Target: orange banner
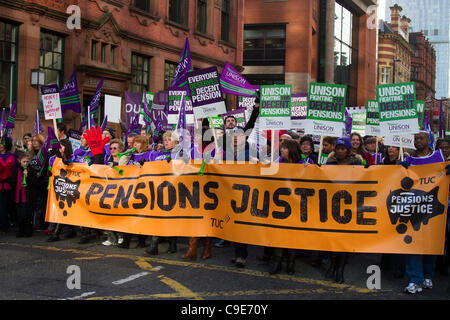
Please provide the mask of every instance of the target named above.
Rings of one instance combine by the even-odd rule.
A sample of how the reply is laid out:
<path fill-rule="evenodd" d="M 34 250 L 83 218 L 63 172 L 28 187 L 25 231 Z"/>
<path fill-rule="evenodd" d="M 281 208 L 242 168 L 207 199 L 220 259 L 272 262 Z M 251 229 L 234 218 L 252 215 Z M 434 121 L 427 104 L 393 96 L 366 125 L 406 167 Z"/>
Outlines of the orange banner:
<path fill-rule="evenodd" d="M 372 166 L 367 169 L 360 166 L 325 166 L 290 164 L 276 164 L 276 173 L 266 175 L 268 167 L 260 164 L 207 164 L 203 176 L 197 175 L 201 165 L 179 161 L 162 161 L 146 163 L 140 168 L 136 166 L 123 166 L 124 174 L 120 175 L 115 169 L 102 165 L 72 164 L 65 166 L 60 160 L 56 160 L 53 167 L 49 193 L 46 221 L 137 234 L 165 236 L 204 237 L 216 237 L 231 241 L 256 245 L 313 250 L 372 253 L 443 254 L 449 187 L 449 180 L 445 173 L 445 163 L 419 166 L 406 169 L 400 166 Z"/>

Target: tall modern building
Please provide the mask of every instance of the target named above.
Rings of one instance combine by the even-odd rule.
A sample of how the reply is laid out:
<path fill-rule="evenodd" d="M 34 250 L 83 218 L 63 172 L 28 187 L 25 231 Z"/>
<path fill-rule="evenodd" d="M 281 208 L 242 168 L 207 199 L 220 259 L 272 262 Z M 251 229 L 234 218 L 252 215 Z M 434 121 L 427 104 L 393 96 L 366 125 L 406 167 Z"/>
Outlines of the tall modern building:
<path fill-rule="evenodd" d="M 396 4 L 400 5 L 403 9 L 402 13 L 411 19 L 410 28 L 410 32 L 418 32 L 422 31 L 436 49 L 436 93 L 435 98 L 439 99 L 450 96 L 450 0 L 386 0 L 386 17 L 390 16 L 390 7 Z"/>

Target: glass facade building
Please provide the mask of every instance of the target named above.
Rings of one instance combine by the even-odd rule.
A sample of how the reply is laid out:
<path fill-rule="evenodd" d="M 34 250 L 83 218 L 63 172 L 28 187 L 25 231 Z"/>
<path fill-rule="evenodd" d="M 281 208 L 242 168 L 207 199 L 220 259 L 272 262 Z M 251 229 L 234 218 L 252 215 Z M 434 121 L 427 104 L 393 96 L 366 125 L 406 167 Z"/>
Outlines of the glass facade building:
<path fill-rule="evenodd" d="M 423 31 L 425 36 L 429 40 L 436 50 L 436 98 L 440 99 L 446 97 L 450 97 L 450 18 L 450 0 L 386 0 L 386 20 L 389 20 L 390 12 L 389 7 L 397 4 L 403 8 L 402 14 L 411 19 L 411 28 L 410 32 L 418 32 Z"/>

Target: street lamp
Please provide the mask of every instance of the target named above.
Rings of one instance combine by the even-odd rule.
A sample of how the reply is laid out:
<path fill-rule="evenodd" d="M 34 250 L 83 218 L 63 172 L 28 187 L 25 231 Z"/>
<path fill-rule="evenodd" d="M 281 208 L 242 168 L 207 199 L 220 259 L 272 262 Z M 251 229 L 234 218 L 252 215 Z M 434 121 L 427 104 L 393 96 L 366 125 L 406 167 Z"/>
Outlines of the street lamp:
<path fill-rule="evenodd" d="M 32 69 L 31 72 L 31 81 L 30 81 L 32 86 L 41 86 L 45 84 L 45 73 L 42 71 L 38 69 Z"/>

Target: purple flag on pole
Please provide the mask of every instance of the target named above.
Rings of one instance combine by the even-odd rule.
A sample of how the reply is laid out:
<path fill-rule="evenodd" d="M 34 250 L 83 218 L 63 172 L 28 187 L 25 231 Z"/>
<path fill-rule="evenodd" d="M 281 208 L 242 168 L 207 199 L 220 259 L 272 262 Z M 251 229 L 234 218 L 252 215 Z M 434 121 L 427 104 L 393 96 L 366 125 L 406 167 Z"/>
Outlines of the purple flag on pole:
<path fill-rule="evenodd" d="M 171 85 L 172 87 L 177 86 L 185 86 L 187 83 L 187 79 L 186 74 L 191 71 L 192 71 L 191 56 L 189 43 L 189 39 L 190 38 L 186 37 L 181 56 L 179 60 L 178 64 L 175 70 L 174 77 L 173 81 Z"/>
<path fill-rule="evenodd" d="M 44 131 L 39 115 L 39 111 L 37 110 L 36 109 L 35 121 L 34 123 L 33 136 L 39 134 L 43 133 Z"/>
<path fill-rule="evenodd" d="M 139 121 L 140 111 L 140 107 L 142 100 L 143 95 L 142 93 L 130 92 L 125 92 L 125 101 L 126 121 L 126 125 L 128 129 L 129 132 L 136 129 L 136 122 L 138 125 Z M 133 126 L 133 129 L 131 129 L 131 126 Z"/>
<path fill-rule="evenodd" d="M 10 111 L 5 125 L 5 129 L 11 129 L 15 128 L 15 124 L 16 108 L 16 102 L 14 101 L 10 109 Z"/>
<path fill-rule="evenodd" d="M 32 166 L 36 167 L 41 170 L 44 168 L 44 164 L 48 156 L 48 153 L 50 149 L 59 149 L 60 146 L 58 140 L 56 136 L 53 128 L 49 126 L 48 129 L 48 134 L 40 150 L 36 156 L 30 162 Z"/>
<path fill-rule="evenodd" d="M 107 127 L 108 122 L 107 115 L 106 115 L 101 125 L 101 130 L 104 131 Z"/>
<path fill-rule="evenodd" d="M 345 110 L 345 120 L 346 118 L 345 124 L 346 132 L 349 136 L 351 134 L 352 124 L 352 118 L 350 114 L 348 112 L 346 108 Z"/>
<path fill-rule="evenodd" d="M 224 68 L 220 77 L 220 83 L 222 91 L 227 94 L 235 95 L 244 96 L 248 97 L 257 96 L 256 87 L 250 84 L 231 64 L 227 62 Z"/>
<path fill-rule="evenodd" d="M 80 99 L 77 82 L 76 71 L 74 71 L 60 92 L 60 102 L 63 114 L 63 116 L 67 109 L 70 109 L 77 113 L 81 113 L 81 104 Z"/>
<path fill-rule="evenodd" d="M 2 111 L 0 121 L 0 132 L 2 132 L 5 125 L 5 108 L 2 108 Z"/>
<path fill-rule="evenodd" d="M 89 106 L 90 106 L 90 112 L 91 114 L 95 114 L 97 112 L 99 105 L 101 95 L 101 91 L 104 79 L 103 75 L 99 83 L 98 83 L 95 94 L 92 99 Z"/>

